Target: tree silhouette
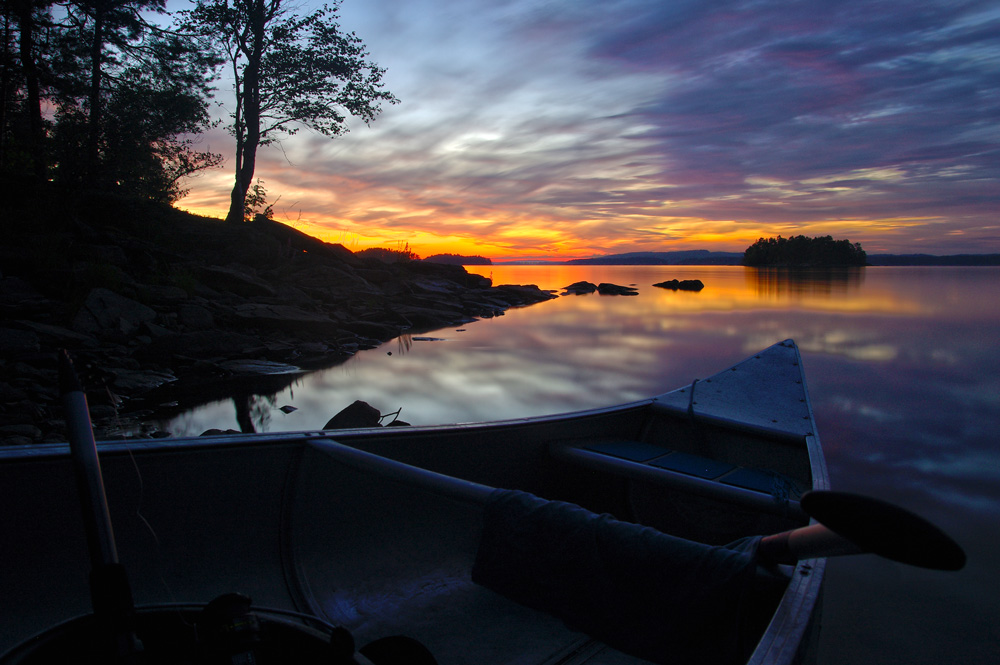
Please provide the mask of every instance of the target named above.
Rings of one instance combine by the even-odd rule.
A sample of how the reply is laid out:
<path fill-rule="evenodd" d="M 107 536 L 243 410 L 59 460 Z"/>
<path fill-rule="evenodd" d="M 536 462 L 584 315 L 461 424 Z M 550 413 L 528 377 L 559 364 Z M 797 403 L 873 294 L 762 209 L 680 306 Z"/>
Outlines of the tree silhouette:
<path fill-rule="evenodd" d="M 365 45 L 354 33 L 344 34 L 336 21 L 339 4 L 327 5 L 303 17 L 286 6 L 286 0 L 198 0 L 195 9 L 187 13 L 187 27 L 214 40 L 230 68 L 234 82 L 235 102 L 230 129 L 236 140 L 235 178 L 227 222 L 244 222 L 245 200 L 254 176 L 257 149 L 277 140 L 280 135 L 293 135 L 302 125 L 331 137 L 347 132 L 345 113 L 358 117 L 368 124 L 381 112 L 381 102 L 396 103 L 396 98 L 382 87 L 384 70 L 369 61 Z"/>
<path fill-rule="evenodd" d="M 777 238 L 759 239 L 744 251 L 743 264 L 749 266 L 838 266 L 867 265 L 867 255 L 859 243 L 851 243 L 847 240 L 836 241 L 830 236 L 810 238 L 802 235 L 784 238 L 779 235 Z"/>
<path fill-rule="evenodd" d="M 107 189 L 162 201 L 172 201 L 185 193 L 178 181 L 195 171 L 218 164 L 221 156 L 195 151 L 192 137 L 209 123 L 207 100 L 218 59 L 194 37 L 174 32 L 146 19 L 148 14 L 165 12 L 165 0 L 7 0 L 3 4 L 2 114 L 0 118 L 0 168 L 5 178 L 34 179 L 40 187 L 50 178 L 63 185 Z"/>

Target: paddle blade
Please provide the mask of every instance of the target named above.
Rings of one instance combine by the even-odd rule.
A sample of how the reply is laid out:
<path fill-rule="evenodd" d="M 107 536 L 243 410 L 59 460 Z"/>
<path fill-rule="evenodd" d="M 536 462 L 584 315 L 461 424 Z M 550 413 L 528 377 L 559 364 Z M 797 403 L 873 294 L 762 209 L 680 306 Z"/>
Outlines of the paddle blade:
<path fill-rule="evenodd" d="M 851 541 L 864 550 L 892 560 L 920 567 L 939 570 L 958 570 L 965 566 L 966 555 L 960 546 L 939 528 L 926 520 L 898 506 L 873 498 L 844 492 L 814 491 L 804 494 L 799 504 L 804 512 L 839 535 Z"/>

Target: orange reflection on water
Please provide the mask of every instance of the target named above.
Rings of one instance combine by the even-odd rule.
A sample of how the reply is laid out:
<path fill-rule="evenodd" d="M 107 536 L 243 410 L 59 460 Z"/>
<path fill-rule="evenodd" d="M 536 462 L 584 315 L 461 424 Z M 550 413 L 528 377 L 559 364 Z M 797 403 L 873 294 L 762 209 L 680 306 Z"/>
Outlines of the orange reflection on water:
<path fill-rule="evenodd" d="M 543 289 L 560 291 L 565 287 L 578 281 L 605 282 L 636 287 L 644 296 L 640 299 L 616 296 L 608 296 L 632 301 L 638 311 L 649 312 L 651 307 L 663 313 L 717 312 L 765 309 L 799 309 L 851 313 L 876 312 L 882 314 L 918 314 L 926 311 L 926 302 L 901 296 L 900 290 L 866 283 L 866 268 L 848 268 L 817 270 L 797 270 L 732 266 L 593 266 L 567 265 L 561 266 L 496 265 L 467 267 L 467 271 L 493 278 L 493 284 L 535 284 Z M 700 279 L 706 286 L 700 292 L 678 291 L 653 287 L 655 283 L 673 279 Z M 573 304 L 576 309 L 598 310 L 598 303 L 581 302 Z"/>

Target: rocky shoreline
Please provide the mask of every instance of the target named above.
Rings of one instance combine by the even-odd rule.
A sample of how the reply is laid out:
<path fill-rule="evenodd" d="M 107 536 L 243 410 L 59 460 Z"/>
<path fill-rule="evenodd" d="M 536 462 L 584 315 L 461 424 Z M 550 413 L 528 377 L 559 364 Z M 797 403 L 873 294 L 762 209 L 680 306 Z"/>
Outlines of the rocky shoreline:
<path fill-rule="evenodd" d="M 220 222 L 178 214 L 170 220 L 172 227 L 144 236 L 133 228 L 98 226 L 70 217 L 54 228 L 31 232 L 6 228 L 0 267 L 0 446 L 67 440 L 57 389 L 56 360 L 59 349 L 69 349 L 81 373 L 99 438 L 109 438 L 122 430 L 122 421 L 135 422 L 151 414 L 145 395 L 180 393 L 223 382 L 287 376 L 303 370 L 330 366 L 402 334 L 427 332 L 501 314 L 508 308 L 529 305 L 558 297 L 535 286 L 499 285 L 460 267 L 407 259 L 391 263 L 360 257 L 341 246 L 322 242 L 279 223 L 262 219 L 234 228 Z"/>

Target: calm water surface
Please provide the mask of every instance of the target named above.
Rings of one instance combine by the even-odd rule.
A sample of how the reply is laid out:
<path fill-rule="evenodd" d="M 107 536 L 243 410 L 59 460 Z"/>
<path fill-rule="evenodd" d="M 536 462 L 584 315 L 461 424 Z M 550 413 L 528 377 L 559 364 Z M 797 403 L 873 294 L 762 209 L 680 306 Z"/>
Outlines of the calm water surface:
<path fill-rule="evenodd" d="M 903 504 L 940 524 L 966 548 L 970 563 L 958 574 L 926 571 L 866 556 L 830 562 L 820 660 L 823 665 L 886 663 L 994 663 L 1000 650 L 1000 448 L 997 434 L 1000 412 L 1000 268 L 869 268 L 831 273 L 792 274 L 735 267 L 612 266 L 487 266 L 470 269 L 501 283 L 533 284 L 554 290 L 579 280 L 638 286 L 639 297 L 569 296 L 430 335 L 435 341 L 404 337 L 356 356 L 342 366 L 303 376 L 281 393 L 253 398 L 253 413 L 260 431 L 319 429 L 334 413 L 359 398 L 386 413 L 402 408 L 401 418 L 415 424 L 455 423 L 545 414 L 601 406 L 652 396 L 702 378 L 780 340 L 792 338 L 799 344 L 834 489 L 860 492 Z M 177 435 L 199 433 L 211 427 L 238 428 L 232 400 L 206 405 L 162 425 Z M 652 288 L 653 282 L 697 277 L 707 285 L 699 294 Z M 288 415 L 278 409 L 286 404 L 298 408 Z"/>

